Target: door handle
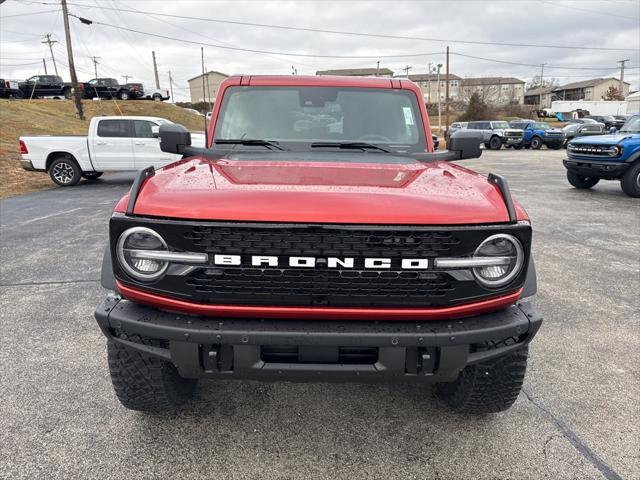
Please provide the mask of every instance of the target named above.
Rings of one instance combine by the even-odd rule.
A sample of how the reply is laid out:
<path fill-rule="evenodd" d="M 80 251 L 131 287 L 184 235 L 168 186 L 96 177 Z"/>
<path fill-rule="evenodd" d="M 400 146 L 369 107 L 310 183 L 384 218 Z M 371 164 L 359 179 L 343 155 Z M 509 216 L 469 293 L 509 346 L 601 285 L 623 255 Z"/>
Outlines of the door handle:
<path fill-rule="evenodd" d="M 96 145 L 106 145 L 107 143 L 102 141 L 98 141 L 97 140 Z"/>
<path fill-rule="evenodd" d="M 137 141 L 136 143 L 135 141 L 135 145 L 145 145 L 146 143 L 141 141 Z"/>

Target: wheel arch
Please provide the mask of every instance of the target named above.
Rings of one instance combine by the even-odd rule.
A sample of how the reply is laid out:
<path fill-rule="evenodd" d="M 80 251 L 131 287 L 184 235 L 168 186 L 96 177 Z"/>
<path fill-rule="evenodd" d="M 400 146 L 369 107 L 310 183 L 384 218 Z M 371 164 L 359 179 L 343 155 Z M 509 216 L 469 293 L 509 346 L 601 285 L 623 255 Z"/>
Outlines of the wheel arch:
<path fill-rule="evenodd" d="M 51 151 L 47 156 L 45 165 L 45 169 L 48 171 L 51 164 L 55 159 L 62 156 L 66 156 L 69 157 L 79 165 L 79 163 L 75 156 L 71 153 L 67 151 Z"/>

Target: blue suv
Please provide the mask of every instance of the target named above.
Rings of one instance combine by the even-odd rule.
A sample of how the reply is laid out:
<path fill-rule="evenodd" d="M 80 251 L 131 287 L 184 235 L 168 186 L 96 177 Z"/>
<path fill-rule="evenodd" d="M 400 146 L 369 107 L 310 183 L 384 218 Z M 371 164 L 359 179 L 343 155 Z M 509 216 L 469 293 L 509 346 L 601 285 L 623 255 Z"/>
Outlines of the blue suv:
<path fill-rule="evenodd" d="M 524 130 L 524 144 L 525 148 L 540 149 L 544 145 L 552 149 L 558 149 L 563 146 L 565 138 L 563 130 L 551 128 L 547 123 L 530 120 L 515 120 L 510 122 L 510 127 Z"/>
<path fill-rule="evenodd" d="M 563 163 L 567 170 L 567 177 L 570 184 L 579 189 L 587 189 L 596 185 L 601 179 L 610 180 L 620 180 L 622 191 L 632 197 L 640 197 L 640 115 L 635 115 L 629 119 L 619 131 L 608 135 L 582 137 L 570 141 L 567 148 L 568 156 Z"/>

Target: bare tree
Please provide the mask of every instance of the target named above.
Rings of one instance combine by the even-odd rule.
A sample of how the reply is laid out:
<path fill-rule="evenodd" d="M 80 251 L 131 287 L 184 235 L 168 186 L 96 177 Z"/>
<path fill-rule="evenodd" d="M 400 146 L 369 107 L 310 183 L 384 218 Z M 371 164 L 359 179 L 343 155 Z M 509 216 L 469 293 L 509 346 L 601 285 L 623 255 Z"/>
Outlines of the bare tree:
<path fill-rule="evenodd" d="M 624 95 L 619 89 L 614 86 L 610 86 L 603 96 L 602 97 L 603 100 L 610 101 L 621 101 L 625 99 Z"/>

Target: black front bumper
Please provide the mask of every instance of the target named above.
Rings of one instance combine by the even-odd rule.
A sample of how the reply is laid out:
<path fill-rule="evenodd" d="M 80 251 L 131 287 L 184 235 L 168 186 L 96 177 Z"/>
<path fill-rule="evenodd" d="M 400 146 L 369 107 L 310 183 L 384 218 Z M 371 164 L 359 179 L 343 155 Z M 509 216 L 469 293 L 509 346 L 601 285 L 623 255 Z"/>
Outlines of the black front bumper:
<path fill-rule="evenodd" d="M 164 312 L 110 295 L 95 312 L 96 319 L 104 334 L 112 341 L 173 363 L 184 378 L 231 378 L 294 381 L 367 381 L 431 383 L 454 380 L 465 366 L 500 356 L 523 347 L 531 341 L 542 323 L 542 318 L 528 302 L 524 301 L 501 311 L 464 319 L 443 321 L 331 321 L 228 319 L 191 316 Z"/>
<path fill-rule="evenodd" d="M 563 163 L 566 169 L 581 175 L 588 177 L 592 177 L 604 179 L 617 179 L 621 178 L 631 163 L 627 163 L 612 161 L 575 160 L 565 159 Z"/>

